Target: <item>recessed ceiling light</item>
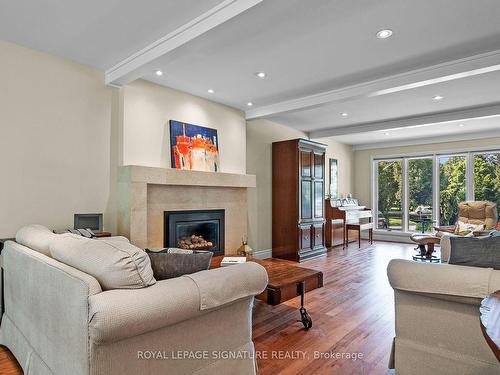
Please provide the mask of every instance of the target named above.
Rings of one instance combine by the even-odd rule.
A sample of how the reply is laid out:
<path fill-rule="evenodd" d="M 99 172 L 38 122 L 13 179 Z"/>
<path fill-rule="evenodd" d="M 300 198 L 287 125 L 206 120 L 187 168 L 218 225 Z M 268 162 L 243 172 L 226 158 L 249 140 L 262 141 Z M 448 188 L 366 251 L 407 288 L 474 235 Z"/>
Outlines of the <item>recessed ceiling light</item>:
<path fill-rule="evenodd" d="M 250 107 L 254 105 L 253 104 L 252 102 L 248 102 L 247 105 L 248 106 Z"/>
<path fill-rule="evenodd" d="M 257 77 L 262 79 L 266 77 L 266 73 L 264 72 L 258 72 L 254 74 L 257 76 Z"/>
<path fill-rule="evenodd" d="M 348 115 L 348 113 L 344 112 L 342 112 L 341 115 L 343 117 L 347 117 Z"/>
<path fill-rule="evenodd" d="M 387 136 L 391 134 L 389 132 L 385 132 L 385 133 L 383 134 Z"/>
<path fill-rule="evenodd" d="M 160 70 L 158 70 L 154 73 L 158 76 L 162 76 L 163 74 L 164 73 Z"/>
<path fill-rule="evenodd" d="M 208 93 L 213 94 L 214 92 L 214 90 L 212 89 L 208 89 Z"/>
<path fill-rule="evenodd" d="M 435 95 L 432 99 L 435 101 L 439 101 L 443 99 L 444 97 L 440 95 Z"/>
<path fill-rule="evenodd" d="M 461 123 L 460 125 L 459 123 L 459 127 L 464 127 L 465 125 Z"/>
<path fill-rule="evenodd" d="M 376 35 L 378 39 L 385 39 L 391 37 L 393 35 L 393 31 L 390 29 L 384 29 L 379 31 L 378 31 Z"/>

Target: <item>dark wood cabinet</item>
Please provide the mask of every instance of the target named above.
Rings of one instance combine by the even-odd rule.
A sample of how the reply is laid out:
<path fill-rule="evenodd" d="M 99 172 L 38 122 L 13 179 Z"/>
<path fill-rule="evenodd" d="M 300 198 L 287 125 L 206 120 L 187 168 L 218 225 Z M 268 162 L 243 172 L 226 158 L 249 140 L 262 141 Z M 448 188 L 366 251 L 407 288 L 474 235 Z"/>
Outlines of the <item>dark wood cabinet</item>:
<path fill-rule="evenodd" d="M 326 145 L 303 139 L 296 139 L 287 141 L 275 142 L 272 146 L 272 235 L 273 257 L 299 261 L 317 257 L 326 254 L 325 241 L 324 193 L 325 157 Z"/>

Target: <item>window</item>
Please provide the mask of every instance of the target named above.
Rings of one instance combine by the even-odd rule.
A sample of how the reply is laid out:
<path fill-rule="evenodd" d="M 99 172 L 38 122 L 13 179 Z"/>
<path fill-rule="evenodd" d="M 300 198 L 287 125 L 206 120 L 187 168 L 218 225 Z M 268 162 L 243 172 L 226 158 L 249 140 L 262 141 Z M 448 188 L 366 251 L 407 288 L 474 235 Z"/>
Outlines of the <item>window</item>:
<path fill-rule="evenodd" d="M 378 213 L 377 228 L 391 230 L 402 230 L 402 220 L 403 216 L 402 203 L 402 160 L 390 160 L 386 161 L 378 161 L 377 164 L 378 185 L 377 189 L 378 203 Z"/>
<path fill-rule="evenodd" d="M 466 200 L 466 158 L 462 155 L 458 155 L 454 156 L 439 156 L 439 199 L 440 203 L 439 208 L 439 225 L 452 225 L 456 223 L 458 208 L 458 204 Z"/>
<path fill-rule="evenodd" d="M 374 181 L 373 190 L 374 212 L 376 216 L 377 229 L 383 230 L 409 232 L 432 231 L 432 226 L 429 222 L 441 225 L 454 225 L 457 220 L 458 204 L 463 201 L 470 200 L 484 200 L 496 202 L 500 213 L 500 150 L 493 151 L 477 151 L 457 153 L 403 156 L 386 159 L 374 159 L 373 164 Z M 422 229 L 422 220 L 427 222 Z"/>
<path fill-rule="evenodd" d="M 419 220 L 423 219 L 432 220 L 433 214 L 433 160 L 429 157 L 422 158 L 408 159 L 407 180 L 408 178 L 408 231 L 421 231 L 423 223 Z M 432 229 L 430 225 L 426 225 L 423 231 L 428 231 Z"/>
<path fill-rule="evenodd" d="M 480 200 L 492 201 L 497 203 L 497 207 L 500 215 L 500 152 L 491 152 L 487 153 L 474 154 L 474 199 L 479 201 Z"/>

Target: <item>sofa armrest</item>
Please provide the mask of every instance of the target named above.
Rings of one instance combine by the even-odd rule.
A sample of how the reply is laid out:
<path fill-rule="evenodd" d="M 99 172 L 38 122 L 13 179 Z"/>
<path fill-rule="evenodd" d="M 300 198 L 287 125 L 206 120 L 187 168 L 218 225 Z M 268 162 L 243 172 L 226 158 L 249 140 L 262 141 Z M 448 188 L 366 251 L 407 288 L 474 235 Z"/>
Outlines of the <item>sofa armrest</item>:
<path fill-rule="evenodd" d="M 390 284 L 395 290 L 400 290 L 418 293 L 432 294 L 437 295 L 479 298 L 480 299 L 495 291 L 500 285 L 500 271 L 495 271 L 490 268 L 471 267 L 445 264 L 439 264 L 421 263 L 407 260 L 395 259 L 390 261 L 387 271 Z"/>
<path fill-rule="evenodd" d="M 22 352 L 20 359 L 27 358 L 34 352 L 54 374 L 90 374 L 88 358 L 90 355 L 88 343 L 89 296 L 101 293 L 101 287 L 96 279 L 85 273 L 57 261 L 39 252 L 9 240 L 2 252 L 4 275 L 4 291 L 5 311 L 0 332 L 2 343 L 13 346 Z M 25 348 L 26 343 L 30 343 L 28 352 L 24 352 Z"/>
<path fill-rule="evenodd" d="M 96 343 L 114 342 L 126 338 L 135 336 L 175 324 L 201 315 L 242 299 L 248 298 L 250 304 L 254 296 L 262 292 L 267 284 L 267 273 L 263 267 L 253 262 L 249 263 L 211 270 L 160 281 L 150 287 L 138 289 L 109 290 L 90 297 L 90 318 L 89 327 L 91 340 Z"/>

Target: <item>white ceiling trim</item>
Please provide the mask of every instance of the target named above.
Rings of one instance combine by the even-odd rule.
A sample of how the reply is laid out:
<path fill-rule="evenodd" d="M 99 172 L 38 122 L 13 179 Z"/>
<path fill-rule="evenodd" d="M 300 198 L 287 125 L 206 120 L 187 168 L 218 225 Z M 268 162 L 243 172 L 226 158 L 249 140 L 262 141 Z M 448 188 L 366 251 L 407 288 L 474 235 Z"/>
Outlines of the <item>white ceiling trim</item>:
<path fill-rule="evenodd" d="M 352 147 L 354 151 L 368 150 L 372 149 L 387 148 L 409 146 L 415 145 L 434 144 L 449 142 L 481 139 L 485 139 L 495 137 L 500 137 L 500 130 L 489 130 L 489 131 L 461 133 L 457 134 L 441 135 L 438 138 L 434 137 L 426 137 L 407 140 L 391 141 L 353 145 Z M 499 148 L 490 146 L 484 149 L 497 149 Z M 440 153 L 447 153 L 444 151 L 440 151 Z M 461 149 L 461 151 L 466 151 L 465 149 Z M 477 151 L 477 148 L 473 149 Z"/>
<path fill-rule="evenodd" d="M 355 85 L 345 87 L 307 96 L 247 110 L 246 115 L 247 120 L 265 117 L 278 114 L 311 108 L 334 102 L 341 102 L 360 98 L 378 96 L 444 82 L 500 70 L 500 50 L 477 55 L 399 74 Z"/>
<path fill-rule="evenodd" d="M 443 112 L 396 119 L 384 121 L 364 123 L 341 127 L 329 128 L 310 132 L 309 135 L 313 138 L 336 136 L 394 129 L 427 124 L 433 124 L 470 119 L 476 119 L 492 117 L 500 115 L 500 104 L 493 104 L 495 105 L 475 107 L 454 111 Z"/>
<path fill-rule="evenodd" d="M 215 7 L 206 12 L 135 53 L 109 69 L 105 73 L 105 83 L 108 85 L 120 86 L 139 78 L 154 68 L 155 61 L 166 54 L 234 17 L 263 1 L 264 0 L 225 0 Z"/>

